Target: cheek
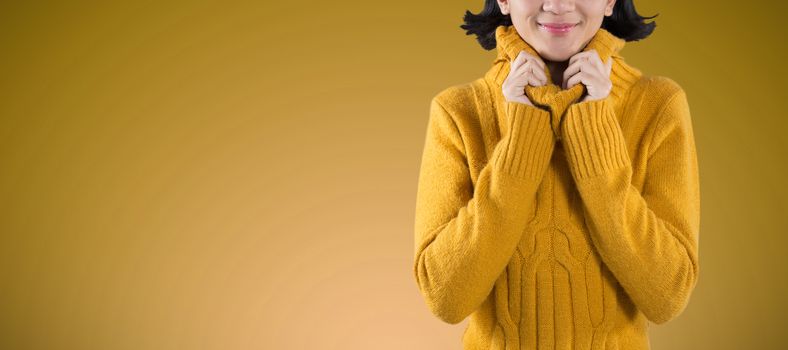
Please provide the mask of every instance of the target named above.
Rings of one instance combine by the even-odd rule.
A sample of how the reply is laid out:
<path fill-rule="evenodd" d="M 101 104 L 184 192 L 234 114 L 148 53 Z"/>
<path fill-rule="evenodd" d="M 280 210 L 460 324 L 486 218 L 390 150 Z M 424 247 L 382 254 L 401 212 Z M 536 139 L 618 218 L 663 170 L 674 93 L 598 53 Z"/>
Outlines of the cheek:
<path fill-rule="evenodd" d="M 537 2 L 531 1 L 510 1 L 509 8 L 512 16 L 516 16 L 522 21 L 535 21 L 538 16 L 540 12 L 540 6 Z"/>
<path fill-rule="evenodd" d="M 538 31 L 537 22 L 536 23 L 538 16 L 531 12 L 516 11 L 512 10 L 511 13 L 511 17 L 512 21 L 520 32 L 522 34 L 526 33 L 530 34 Z"/>
<path fill-rule="evenodd" d="M 582 9 L 583 17 L 588 23 L 595 24 L 601 24 L 604 18 L 606 11 L 606 6 L 603 2 L 601 5 L 597 5 L 586 7 Z"/>

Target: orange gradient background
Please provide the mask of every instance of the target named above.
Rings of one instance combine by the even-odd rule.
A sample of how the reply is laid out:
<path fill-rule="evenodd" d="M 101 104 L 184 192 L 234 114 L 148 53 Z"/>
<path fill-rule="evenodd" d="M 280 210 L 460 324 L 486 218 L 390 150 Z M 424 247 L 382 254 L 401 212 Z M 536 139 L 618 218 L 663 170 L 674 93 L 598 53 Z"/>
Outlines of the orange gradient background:
<path fill-rule="evenodd" d="M 416 186 L 431 97 L 444 88 L 481 77 L 495 57 L 459 28 L 464 10 L 480 11 L 483 1 L 330 2 L 239 1 L 9 2 L 0 6 L 0 349 L 461 349 L 460 337 L 468 321 L 449 326 L 430 314 L 413 277 L 413 227 Z M 656 32 L 645 41 L 628 43 L 621 55 L 646 74 L 671 77 L 686 90 L 690 102 L 701 170 L 700 280 L 686 311 L 674 321 L 650 329 L 653 349 L 778 349 L 783 347 L 788 285 L 785 256 L 788 243 L 786 167 L 787 134 L 784 2 L 635 1 L 640 15 L 658 15 Z"/>

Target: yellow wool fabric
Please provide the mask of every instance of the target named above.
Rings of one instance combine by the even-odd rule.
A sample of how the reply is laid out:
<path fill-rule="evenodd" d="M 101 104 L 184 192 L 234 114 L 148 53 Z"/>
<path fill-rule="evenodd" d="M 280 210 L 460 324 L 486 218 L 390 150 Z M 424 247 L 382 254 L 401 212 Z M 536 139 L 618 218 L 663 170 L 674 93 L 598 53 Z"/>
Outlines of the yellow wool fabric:
<path fill-rule="evenodd" d="M 497 56 L 484 76 L 470 82 L 449 87 L 432 97 L 416 195 L 414 277 L 430 311 L 443 321 L 454 325 L 471 316 L 463 337 L 464 349 L 650 349 L 647 332 L 649 321 L 659 325 L 677 317 L 686 307 L 699 275 L 698 250 L 700 203 L 698 164 L 687 95 L 677 83 L 667 77 L 647 76 L 627 64 L 619 53 L 626 42 L 601 28 L 583 50 L 596 50 L 603 62 L 612 57 L 612 91 L 606 99 L 578 103 L 586 89 L 582 83 L 565 90 L 551 82 L 545 86 L 526 86 L 526 93 L 535 106 L 505 100 L 500 87 L 509 73 L 509 64 L 521 49 L 538 55 L 511 26 L 501 26 L 496 29 Z"/>

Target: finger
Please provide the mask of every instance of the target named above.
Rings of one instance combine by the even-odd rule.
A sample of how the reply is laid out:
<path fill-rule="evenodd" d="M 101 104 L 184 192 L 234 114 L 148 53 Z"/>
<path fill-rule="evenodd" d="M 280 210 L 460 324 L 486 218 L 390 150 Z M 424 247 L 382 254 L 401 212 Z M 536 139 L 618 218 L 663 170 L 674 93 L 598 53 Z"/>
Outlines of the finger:
<path fill-rule="evenodd" d="M 565 70 L 562 77 L 562 82 L 564 82 L 564 88 L 568 88 L 568 85 L 566 83 L 570 77 L 580 72 L 589 70 L 588 65 L 588 61 L 586 60 L 579 59 L 569 65 Z"/>
<path fill-rule="evenodd" d="M 562 80 L 562 81 L 566 81 L 567 79 L 580 71 L 580 66 L 582 65 L 582 61 L 577 61 L 573 63 L 569 64 L 563 73 Z"/>
<path fill-rule="evenodd" d="M 586 58 L 595 51 L 592 49 L 593 50 L 586 51 L 582 51 L 572 56 L 569 60 L 569 64 L 571 64 L 575 61 L 580 59 L 584 59 Z"/>
<path fill-rule="evenodd" d="M 597 55 L 599 54 L 594 54 L 589 57 L 589 60 L 592 64 L 598 73 L 601 74 L 606 71 L 606 65 L 602 63 L 601 58 Z"/>
<path fill-rule="evenodd" d="M 516 89 L 521 90 L 525 88 L 525 86 L 529 85 L 534 86 L 540 86 L 541 82 L 535 76 L 527 74 L 521 76 L 517 76 L 522 79 L 515 80 L 513 83 L 513 87 Z"/>
<path fill-rule="evenodd" d="M 543 70 L 545 69 L 545 64 L 541 59 L 541 58 L 536 56 L 530 55 L 533 61 Z"/>
<path fill-rule="evenodd" d="M 510 65 L 510 71 L 514 71 L 521 65 L 526 61 L 526 57 L 523 55 L 523 51 L 521 51 L 514 60 L 513 59 Z"/>
<path fill-rule="evenodd" d="M 518 67 L 516 71 L 513 74 L 518 77 L 527 77 L 534 76 L 537 80 L 546 82 L 546 75 L 543 70 L 538 67 L 535 62 L 529 60 L 525 63 Z"/>
<path fill-rule="evenodd" d="M 530 60 L 534 57 L 527 52 L 522 50 L 518 53 L 518 54 L 514 61 L 512 63 L 511 69 L 513 70 L 517 69 Z"/>
<path fill-rule="evenodd" d="M 542 80 L 543 84 L 547 84 L 548 79 L 544 69 L 544 67 L 535 70 L 535 73 L 540 80 Z"/>
<path fill-rule="evenodd" d="M 539 57 L 535 56 L 528 52 L 524 50 L 521 50 L 518 54 L 518 56 L 524 56 L 524 58 L 528 61 L 532 60 L 536 61 L 542 65 L 541 60 L 540 61 Z"/>
<path fill-rule="evenodd" d="M 566 86 L 567 84 L 567 89 L 578 83 L 584 83 L 587 87 L 590 83 L 589 81 L 589 77 L 588 73 L 582 72 L 579 73 L 574 75 L 567 81 Z"/>
<path fill-rule="evenodd" d="M 538 65 L 538 62 L 531 60 L 526 63 L 530 68 L 530 72 L 546 84 L 547 80 L 547 77 L 543 67 Z"/>
<path fill-rule="evenodd" d="M 527 79 L 528 83 L 528 85 L 535 86 L 539 86 L 543 85 L 542 80 L 537 77 L 533 75 L 529 75 Z"/>
<path fill-rule="evenodd" d="M 601 74 L 605 71 L 605 67 L 598 53 L 595 49 L 591 49 L 587 51 L 584 51 L 582 55 L 576 60 L 587 62 L 588 67 L 584 67 L 583 71 L 588 72 L 594 74 Z"/>
<path fill-rule="evenodd" d="M 523 71 L 518 75 L 516 75 L 519 81 L 523 82 L 525 84 L 529 85 L 538 86 L 546 84 L 546 81 L 538 76 L 532 73 L 527 71 Z"/>
<path fill-rule="evenodd" d="M 528 61 L 533 61 L 544 70 L 545 69 L 545 65 L 543 61 L 537 56 L 535 56 L 525 51 L 521 51 L 522 54 L 525 55 Z"/>

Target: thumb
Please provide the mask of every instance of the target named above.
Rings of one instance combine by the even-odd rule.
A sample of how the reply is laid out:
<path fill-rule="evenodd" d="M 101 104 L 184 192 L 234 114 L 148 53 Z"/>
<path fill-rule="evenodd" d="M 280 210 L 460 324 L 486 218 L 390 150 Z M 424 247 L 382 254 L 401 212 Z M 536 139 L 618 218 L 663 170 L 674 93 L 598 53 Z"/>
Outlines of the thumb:
<path fill-rule="evenodd" d="M 611 56 L 606 63 L 608 75 L 611 73 L 612 69 L 613 62 L 613 58 Z"/>

